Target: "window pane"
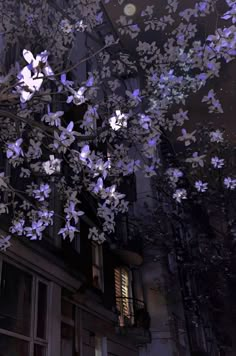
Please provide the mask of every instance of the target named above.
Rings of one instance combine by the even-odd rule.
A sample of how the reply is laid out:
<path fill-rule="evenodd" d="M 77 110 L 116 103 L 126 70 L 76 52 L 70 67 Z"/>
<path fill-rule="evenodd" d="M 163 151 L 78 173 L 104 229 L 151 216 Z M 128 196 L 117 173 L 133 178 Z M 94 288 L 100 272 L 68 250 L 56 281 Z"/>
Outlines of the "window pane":
<path fill-rule="evenodd" d="M 61 310 L 62 316 L 64 316 L 72 320 L 74 320 L 74 305 L 71 303 L 63 299 L 61 301 Z"/>
<path fill-rule="evenodd" d="M 93 264 L 99 266 L 101 265 L 100 257 L 101 249 L 100 251 L 100 246 L 93 244 L 92 245 L 92 252 Z"/>
<path fill-rule="evenodd" d="M 95 266 L 92 267 L 93 279 L 93 285 L 95 288 L 102 289 L 102 285 L 101 270 Z"/>
<path fill-rule="evenodd" d="M 29 354 L 29 343 L 25 341 L 10 337 L 6 335 L 0 334 L 0 356 L 28 356 Z"/>
<path fill-rule="evenodd" d="M 27 335 L 31 334 L 30 333 L 31 299 L 32 283 L 32 278 L 29 274 L 24 272 L 12 265 L 7 263 L 3 263 L 2 268 L 2 274 L 0 292 L 0 328 L 5 329 L 22 334 Z"/>
<path fill-rule="evenodd" d="M 35 344 L 34 347 L 34 356 L 46 356 L 46 350 L 44 346 L 39 345 Z M 1 356 L 1 353 L 0 355 Z"/>
<path fill-rule="evenodd" d="M 97 337 L 96 335 L 95 340 L 95 356 L 102 356 L 102 339 L 101 337 Z"/>
<path fill-rule="evenodd" d="M 47 285 L 41 282 L 39 282 L 38 285 L 38 299 L 37 318 L 37 336 L 40 338 L 44 339 L 46 336 L 46 332 L 47 312 Z"/>
<path fill-rule="evenodd" d="M 61 356 L 73 356 L 74 354 L 74 347 L 75 339 L 74 335 L 75 335 L 74 331 L 74 327 L 71 326 L 64 323 L 62 323 L 61 326 Z"/>

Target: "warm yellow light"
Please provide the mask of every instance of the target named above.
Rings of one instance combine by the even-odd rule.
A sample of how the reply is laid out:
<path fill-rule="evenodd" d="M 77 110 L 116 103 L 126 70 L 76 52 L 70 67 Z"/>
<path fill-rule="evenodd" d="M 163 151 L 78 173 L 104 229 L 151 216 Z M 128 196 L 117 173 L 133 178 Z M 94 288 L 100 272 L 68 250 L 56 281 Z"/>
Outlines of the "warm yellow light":
<path fill-rule="evenodd" d="M 125 4 L 124 10 L 124 14 L 128 16 L 133 16 L 135 14 L 136 10 L 136 6 L 134 4 L 130 3 L 126 5 Z"/>

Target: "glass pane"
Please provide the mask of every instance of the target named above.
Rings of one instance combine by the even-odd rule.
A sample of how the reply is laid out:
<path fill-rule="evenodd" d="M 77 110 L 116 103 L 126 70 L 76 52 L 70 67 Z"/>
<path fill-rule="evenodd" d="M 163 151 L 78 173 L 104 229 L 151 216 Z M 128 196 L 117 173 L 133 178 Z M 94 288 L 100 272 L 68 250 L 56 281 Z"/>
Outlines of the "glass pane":
<path fill-rule="evenodd" d="M 71 326 L 64 323 L 62 323 L 61 326 L 61 356 L 74 356 L 74 344 L 75 340 L 74 335 L 74 327 Z"/>
<path fill-rule="evenodd" d="M 31 300 L 32 282 L 32 276 L 10 264 L 3 262 L 2 269 L 2 274 L 0 290 L 0 328 L 5 329 L 22 334 L 27 335 L 31 334 L 30 333 Z"/>
<path fill-rule="evenodd" d="M 102 282 L 101 273 L 100 269 L 99 269 L 95 266 L 92 267 L 93 279 L 93 285 L 95 288 L 102 289 Z"/>
<path fill-rule="evenodd" d="M 25 341 L 11 337 L 6 335 L 0 334 L 0 356 L 28 356 L 29 354 L 29 343 Z"/>
<path fill-rule="evenodd" d="M 44 339 L 46 336 L 46 332 L 47 312 L 47 285 L 41 282 L 39 282 L 38 285 L 38 299 L 37 318 L 37 336 L 40 338 Z"/>
<path fill-rule="evenodd" d="M 61 311 L 62 315 L 72 320 L 74 320 L 74 308 L 73 304 L 63 299 L 61 301 Z"/>
<path fill-rule="evenodd" d="M 34 347 L 34 356 L 46 356 L 46 350 L 44 346 L 39 345 L 35 344 Z"/>
<path fill-rule="evenodd" d="M 100 246 L 93 244 L 92 245 L 92 252 L 93 264 L 99 266 L 100 266 Z"/>
<path fill-rule="evenodd" d="M 95 340 L 95 356 L 102 356 L 102 339 L 101 337 L 97 337 L 96 335 Z"/>

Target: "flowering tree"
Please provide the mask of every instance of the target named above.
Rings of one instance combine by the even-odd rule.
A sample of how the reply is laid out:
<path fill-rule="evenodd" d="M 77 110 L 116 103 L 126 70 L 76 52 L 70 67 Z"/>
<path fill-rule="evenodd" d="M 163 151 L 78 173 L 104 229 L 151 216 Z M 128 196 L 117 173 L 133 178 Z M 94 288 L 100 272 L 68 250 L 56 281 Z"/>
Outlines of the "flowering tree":
<path fill-rule="evenodd" d="M 115 215 L 127 212 L 128 203 L 118 190 L 123 178 L 141 169 L 147 179 L 155 176 L 160 185 L 177 204 L 184 204 L 183 200 L 194 198 L 211 204 L 220 185 L 223 196 L 236 189 L 236 179 L 232 172 L 232 165 L 228 160 L 228 152 L 231 148 L 230 143 L 225 142 L 222 130 L 209 123 L 190 132 L 185 128 L 186 121 L 191 119 L 185 106 L 198 92 L 203 93 L 202 101 L 213 115 L 223 115 L 223 109 L 214 90 L 208 88 L 213 78 L 221 75 L 221 67 L 232 61 L 236 53 L 236 1 L 226 0 L 221 14 L 217 4 L 223 1 L 206 0 L 194 3 L 192 8 L 182 9 L 177 0 L 169 0 L 163 6 L 163 15 L 157 15 L 155 6 L 147 6 L 140 11 L 139 22 L 125 14 L 117 19 L 118 32 L 122 41 L 139 39 L 135 51 L 123 48 L 115 36 L 109 33 L 101 41 L 87 48 L 87 55 L 78 62 L 72 63 L 70 54 L 77 48 L 78 33 L 86 38 L 94 38 L 106 21 L 105 10 L 113 1 L 83 0 L 79 1 L 71 0 L 66 6 L 66 11 L 59 2 L 42 0 L 41 8 L 35 0 L 20 0 L 16 8 L 14 0 L 1 1 L 1 10 L 4 15 L 1 20 L 2 62 L 5 58 L 5 69 L 2 74 L 0 84 L 0 140 L 1 150 L 7 161 L 8 169 L 0 171 L 0 188 L 1 192 L 0 213 L 7 218 L 9 232 L 1 237 L 1 250 L 9 247 L 11 235 L 24 236 L 32 240 L 41 239 L 46 228 L 54 223 L 55 214 L 62 220 L 63 225 L 57 233 L 63 237 L 73 239 L 78 231 L 79 217 L 84 214 L 79 195 L 85 191 L 96 201 L 97 214 L 100 225 L 91 229 L 88 237 L 102 243 L 115 230 Z M 167 167 L 160 161 L 159 146 L 164 139 L 170 142 L 181 126 L 181 132 L 177 139 L 183 149 L 173 150 L 176 160 Z M 85 81 L 79 82 L 73 71 L 87 60 L 91 69 Z M 212 33 L 202 34 L 199 19 L 217 19 L 217 24 Z M 60 214 L 55 212 L 49 201 L 53 190 L 59 196 L 63 207 Z M 142 33 L 157 33 L 161 41 L 147 42 L 142 40 Z M 143 85 L 131 88 L 127 87 L 127 78 L 139 78 L 140 72 Z M 12 50 L 16 53 L 14 62 L 6 64 Z M 72 115 L 73 108 L 84 107 L 78 116 Z M 138 153 L 139 160 L 132 154 L 134 147 Z M 218 178 L 212 182 L 213 173 Z"/>

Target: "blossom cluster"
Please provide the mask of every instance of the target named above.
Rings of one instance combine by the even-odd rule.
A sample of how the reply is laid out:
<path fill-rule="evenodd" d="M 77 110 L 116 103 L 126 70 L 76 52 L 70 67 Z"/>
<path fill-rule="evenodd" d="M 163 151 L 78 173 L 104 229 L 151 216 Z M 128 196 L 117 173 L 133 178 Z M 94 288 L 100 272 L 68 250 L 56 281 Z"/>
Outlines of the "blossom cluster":
<path fill-rule="evenodd" d="M 232 61 L 236 54 L 236 6 L 234 0 L 227 0 L 228 10 L 220 16 L 225 25 L 202 39 L 199 33 L 198 18 L 204 18 L 216 11 L 210 0 L 196 2 L 194 6 L 180 11 L 178 0 L 167 0 L 160 17 L 155 5 L 144 6 L 140 16 L 144 26 L 139 25 L 132 16 L 121 15 L 116 21 L 120 35 L 138 39 L 134 57 L 121 49 L 114 37 L 108 33 L 104 40 L 106 45 L 94 54 L 89 53 L 88 60 L 90 71 L 85 79 L 79 81 L 76 70 L 85 60 L 68 67 L 77 37 L 86 39 L 87 32 L 99 30 L 105 16 L 97 0 L 92 0 L 89 4 L 72 0 L 66 11 L 61 13 L 55 12 L 55 22 L 48 31 L 41 30 L 50 27 L 40 15 L 36 5 L 23 16 L 25 28 L 39 26 L 39 38 L 31 43 L 38 43 L 45 33 L 45 47 L 35 51 L 23 47 L 22 57 L 9 74 L 0 80 L 0 95 L 14 98 L 8 117 L 5 113 L 5 101 L 1 111 L 0 144 L 13 173 L 18 179 L 16 183 L 8 172 L 0 172 L 0 188 L 1 196 L 0 215 L 15 211 L 9 233 L 27 237 L 32 240 L 42 239 L 57 217 L 63 221 L 58 233 L 64 239 L 73 240 L 79 233 L 80 218 L 85 214 L 81 197 L 85 192 L 94 203 L 98 224 L 90 229 L 89 238 L 101 243 L 115 232 L 116 216 L 128 212 L 128 203 L 121 187 L 126 178 L 140 172 L 155 182 L 160 178 L 171 199 L 180 204 L 192 197 L 209 197 L 215 189 L 215 180 L 220 184 L 220 188 L 230 192 L 236 189 L 236 179 L 230 168 L 225 152 L 231 146 L 226 134 L 217 121 L 207 129 L 195 127 L 192 121 L 191 105 L 187 107 L 187 100 L 201 90 L 202 103 L 207 103 L 209 114 L 224 114 L 224 107 L 217 89 L 204 89 L 210 80 L 219 76 L 222 64 Z M 163 43 L 144 41 L 140 34 L 143 27 L 144 32 L 157 31 L 165 37 Z M 10 235 L 1 238 L 0 249 L 9 247 Z M 61 215 L 56 213 L 55 198 L 60 199 L 62 206 Z M 5 24 L 7 29 L 6 42 L 14 26 Z M 115 56 L 108 46 L 113 46 L 119 52 Z M 52 11 L 44 0 L 44 5 L 51 17 Z M 142 81 L 138 81 L 140 68 L 144 73 Z M 90 49 L 87 39 L 84 44 Z M 52 42 L 55 38 L 55 52 Z M 51 30 L 55 30 L 54 37 Z"/>

